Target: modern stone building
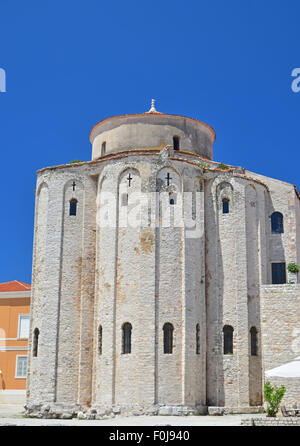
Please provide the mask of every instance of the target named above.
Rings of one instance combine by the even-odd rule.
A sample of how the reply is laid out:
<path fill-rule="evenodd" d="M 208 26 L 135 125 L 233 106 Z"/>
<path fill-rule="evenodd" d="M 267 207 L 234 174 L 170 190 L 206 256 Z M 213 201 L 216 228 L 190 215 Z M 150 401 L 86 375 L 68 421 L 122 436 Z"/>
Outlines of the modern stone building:
<path fill-rule="evenodd" d="M 300 355 L 298 339 L 300 331 L 300 287 L 297 283 L 297 274 L 288 271 L 288 264 L 300 264 L 300 222 L 299 193 L 293 185 L 250 172 L 241 167 L 234 167 L 213 161 L 214 130 L 207 124 L 191 118 L 158 113 L 152 104 L 150 112 L 112 117 L 99 122 L 91 131 L 92 161 L 45 168 L 39 171 L 37 182 L 32 287 L 31 331 L 27 395 L 28 414 L 41 410 L 45 415 L 64 410 L 71 414 L 83 408 L 97 409 L 99 414 L 119 412 L 175 414 L 191 412 L 205 412 L 209 406 L 223 407 L 229 411 L 254 411 L 262 405 L 264 372 Z M 288 379 L 284 383 L 287 387 L 286 402 L 294 401 L 300 388 L 300 379 Z M 142 193 L 145 199 L 139 216 L 137 196 Z M 170 225 L 163 223 L 170 211 Z"/>

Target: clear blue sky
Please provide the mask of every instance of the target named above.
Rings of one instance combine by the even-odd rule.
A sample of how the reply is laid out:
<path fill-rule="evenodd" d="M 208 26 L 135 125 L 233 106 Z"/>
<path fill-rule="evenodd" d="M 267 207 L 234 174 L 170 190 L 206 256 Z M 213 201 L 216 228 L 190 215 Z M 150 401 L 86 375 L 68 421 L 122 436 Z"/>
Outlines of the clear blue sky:
<path fill-rule="evenodd" d="M 216 131 L 217 137 L 214 150 L 215 160 L 245 167 L 253 171 L 299 185 L 300 145 L 300 92 L 296 94 L 291 91 L 292 69 L 300 66 L 299 33 L 300 2 L 292 0 L 186 0 L 116 1 L 82 0 L 41 2 L 37 0 L 0 0 L 0 67 L 5 69 L 7 74 L 7 93 L 0 93 L 1 203 L 0 236 L 1 247 L 0 264 L 0 282 L 16 279 L 31 282 L 32 245 L 33 239 L 35 172 L 42 167 L 66 163 L 74 159 L 90 160 L 91 148 L 88 137 L 90 130 L 97 121 L 112 115 L 143 112 L 149 110 L 151 98 L 155 98 L 157 109 L 166 113 L 187 115 L 209 123 Z"/>

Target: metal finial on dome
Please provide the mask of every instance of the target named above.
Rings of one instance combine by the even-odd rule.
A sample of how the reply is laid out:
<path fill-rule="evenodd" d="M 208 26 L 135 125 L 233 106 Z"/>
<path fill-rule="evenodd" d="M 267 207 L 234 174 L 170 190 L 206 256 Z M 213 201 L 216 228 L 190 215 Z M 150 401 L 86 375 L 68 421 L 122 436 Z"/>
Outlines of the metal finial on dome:
<path fill-rule="evenodd" d="M 151 103 L 151 107 L 149 111 L 148 112 L 148 113 L 155 112 L 156 112 L 155 105 L 155 99 L 152 99 Z"/>

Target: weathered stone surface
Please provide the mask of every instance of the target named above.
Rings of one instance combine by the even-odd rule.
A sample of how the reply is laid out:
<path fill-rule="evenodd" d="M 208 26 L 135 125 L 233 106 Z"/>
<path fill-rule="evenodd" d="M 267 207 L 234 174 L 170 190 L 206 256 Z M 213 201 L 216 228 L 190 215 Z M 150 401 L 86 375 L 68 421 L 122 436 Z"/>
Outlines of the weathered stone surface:
<path fill-rule="evenodd" d="M 300 426 L 300 418 L 298 417 L 261 417 L 257 418 L 253 417 L 248 417 L 250 418 L 243 418 L 241 422 L 242 425 L 247 426 Z"/>
<path fill-rule="evenodd" d="M 61 415 L 62 420 L 63 419 L 69 419 L 73 418 L 73 414 L 71 413 L 66 413 L 68 412 L 64 413 Z"/>
<path fill-rule="evenodd" d="M 208 414 L 212 416 L 220 416 L 224 415 L 224 407 L 215 407 L 212 406 L 208 407 Z"/>
<path fill-rule="evenodd" d="M 35 327 L 40 332 L 37 358 L 29 354 L 26 413 L 30 416 L 46 416 L 109 417 L 120 414 L 190 414 L 211 406 L 221 408 L 227 412 L 255 410 L 262 405 L 263 372 L 299 356 L 300 285 L 272 285 L 271 263 L 300 261 L 300 214 L 299 199 L 293 185 L 249 172 L 240 167 L 223 170 L 213 161 L 202 159 L 199 154 L 212 156 L 213 132 L 202 123 L 191 122 L 185 118 L 165 118 L 146 115 L 129 122 L 123 116 L 120 128 L 108 120 L 93 132 L 93 162 L 42 169 L 38 174 L 36 200 L 31 319 L 29 352 L 32 352 L 32 337 Z M 152 194 L 144 212 L 142 226 L 124 227 L 124 211 L 134 209 L 134 193 Z M 273 382 L 288 386 L 285 401 L 294 403 L 300 390 L 300 379 L 277 379 Z M 108 192 L 113 204 L 112 225 L 104 227 L 99 224 L 106 211 L 100 204 Z M 282 212 L 284 219 L 284 233 L 272 235 L 269 216 L 275 211 Z M 162 208 L 179 209 L 179 224 L 165 227 L 162 222 Z M 173 354 L 165 354 L 163 329 L 165 322 L 173 325 Z M 123 354 L 122 326 L 127 322 L 132 325 L 131 354 Z M 226 324 L 233 328 L 233 354 L 224 355 L 223 329 Z M 257 355 L 251 355 L 250 327 L 257 328 Z M 187 203 L 187 209 L 199 230 L 191 235 L 183 205 Z M 180 151 L 170 149 L 175 128 L 181 138 Z M 200 196 L 199 208 L 185 196 L 180 200 L 182 191 L 190 193 L 190 197 Z M 77 199 L 77 216 L 69 215 L 71 199 Z M 222 211 L 224 198 L 229 200 L 229 214 Z M 98 159 L 104 139 L 108 153 Z M 102 330 L 102 344 L 100 349 L 99 332 L 100 325 Z M 167 202 L 163 201 L 163 193 L 167 194 Z M 171 196 L 175 205 L 169 206 Z M 97 412 L 87 411 L 92 406 Z"/>

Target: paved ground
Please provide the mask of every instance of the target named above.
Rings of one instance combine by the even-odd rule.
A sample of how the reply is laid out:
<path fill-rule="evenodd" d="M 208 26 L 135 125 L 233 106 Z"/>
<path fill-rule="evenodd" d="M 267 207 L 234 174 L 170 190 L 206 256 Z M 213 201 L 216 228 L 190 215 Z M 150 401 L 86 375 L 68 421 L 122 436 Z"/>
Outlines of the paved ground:
<path fill-rule="evenodd" d="M 58 426 L 144 426 L 229 426 L 237 426 L 241 425 L 241 419 L 247 415 L 207 416 L 135 416 L 126 417 L 118 416 L 114 418 L 105 420 L 83 420 L 73 419 L 69 420 L 49 419 L 32 419 L 23 417 L 23 406 L 18 405 L 4 405 L 0 405 L 0 426 L 8 425 L 11 426 L 51 426 L 49 425 Z"/>

